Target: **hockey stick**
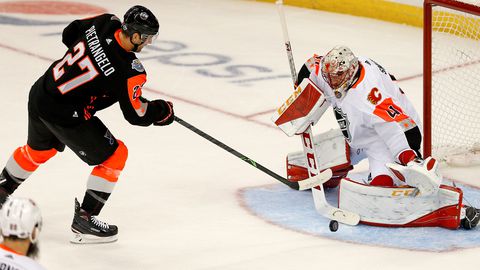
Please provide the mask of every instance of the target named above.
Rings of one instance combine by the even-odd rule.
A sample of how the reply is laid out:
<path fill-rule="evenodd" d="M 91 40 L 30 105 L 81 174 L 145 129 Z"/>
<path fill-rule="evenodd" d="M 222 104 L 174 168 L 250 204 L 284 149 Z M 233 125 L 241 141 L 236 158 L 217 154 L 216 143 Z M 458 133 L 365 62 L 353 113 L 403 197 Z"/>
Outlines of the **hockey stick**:
<path fill-rule="evenodd" d="M 315 177 L 310 178 L 296 182 L 292 182 L 285 178 L 268 169 L 262 165 L 244 155 L 232 148 L 209 135 L 192 125 L 187 122 L 176 116 L 174 117 L 176 122 L 190 130 L 204 138 L 223 149 L 237 157 L 263 172 L 293 189 L 298 190 L 306 190 L 321 185 L 327 181 L 332 177 L 332 170 L 327 170 L 319 174 Z"/>
<path fill-rule="evenodd" d="M 312 195 L 314 200 L 314 204 L 317 212 L 326 217 L 332 220 L 335 220 L 341 223 L 349 225 L 357 225 L 360 220 L 360 216 L 356 213 L 334 207 L 327 202 L 323 186 L 316 188 L 312 188 Z M 301 135 L 302 139 L 302 143 L 307 162 L 308 171 L 310 177 L 312 177 L 320 173 L 320 172 L 317 166 L 317 155 L 315 149 L 311 127 L 311 124 Z"/>
<path fill-rule="evenodd" d="M 360 220 L 360 216 L 356 213 L 344 210 L 334 207 L 327 202 L 323 186 L 319 186 L 318 188 L 313 188 L 312 191 L 315 207 L 318 213 L 332 220 L 349 225 L 357 225 Z M 316 164 L 317 158 L 311 128 L 311 124 L 301 135 L 303 148 L 306 158 L 309 175 L 311 177 L 320 174 Z M 283 0 L 277 0 L 276 3 L 282 28 L 285 45 L 290 67 L 293 82 L 294 86 L 297 81 L 297 77 L 292 50 L 287 28 L 285 16 L 283 9 Z"/>
<path fill-rule="evenodd" d="M 283 0 L 277 0 L 276 3 L 277 6 L 283 33 L 284 41 L 285 46 L 289 62 L 290 69 L 293 82 L 294 86 L 296 84 L 297 76 L 297 72 L 296 72 L 294 60 L 290 41 L 287 27 L 286 22 L 285 15 L 283 9 Z"/>

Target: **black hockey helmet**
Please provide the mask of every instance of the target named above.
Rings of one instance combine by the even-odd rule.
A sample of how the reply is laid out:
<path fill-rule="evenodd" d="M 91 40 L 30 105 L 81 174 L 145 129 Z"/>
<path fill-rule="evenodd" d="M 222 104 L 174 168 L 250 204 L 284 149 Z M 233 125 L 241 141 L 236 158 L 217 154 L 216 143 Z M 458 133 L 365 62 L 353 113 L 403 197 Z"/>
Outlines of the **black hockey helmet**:
<path fill-rule="evenodd" d="M 143 6 L 139 5 L 135 5 L 126 12 L 124 16 L 124 20 L 122 26 L 123 31 L 127 33 L 130 37 L 135 33 L 139 33 L 143 41 L 149 36 L 157 36 L 159 28 L 159 24 L 157 19 L 153 13 L 147 8 Z"/>

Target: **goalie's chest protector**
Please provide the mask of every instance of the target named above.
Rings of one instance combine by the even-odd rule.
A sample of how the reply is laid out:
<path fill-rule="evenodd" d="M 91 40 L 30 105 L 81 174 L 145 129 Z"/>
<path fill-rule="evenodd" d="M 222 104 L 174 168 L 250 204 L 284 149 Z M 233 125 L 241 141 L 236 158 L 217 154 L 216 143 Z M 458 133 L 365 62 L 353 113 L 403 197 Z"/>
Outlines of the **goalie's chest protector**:
<path fill-rule="evenodd" d="M 329 92 L 326 96 L 332 106 L 340 128 L 346 139 L 352 148 L 367 148 L 375 142 L 382 140 L 374 128 L 375 124 L 386 122 L 397 122 L 402 121 L 415 124 L 420 121 L 418 116 L 413 107 L 406 97 L 392 80 L 386 71 L 370 59 L 359 57 L 361 69 L 359 78 L 355 84 L 347 91 L 343 98 L 336 98 L 331 88 L 327 87 L 325 91 Z M 389 129 L 384 132 L 390 136 L 395 136 L 399 129 Z M 324 82 L 320 74 L 316 81 L 323 85 L 320 80 Z M 399 147 L 409 148 L 407 144 Z"/>

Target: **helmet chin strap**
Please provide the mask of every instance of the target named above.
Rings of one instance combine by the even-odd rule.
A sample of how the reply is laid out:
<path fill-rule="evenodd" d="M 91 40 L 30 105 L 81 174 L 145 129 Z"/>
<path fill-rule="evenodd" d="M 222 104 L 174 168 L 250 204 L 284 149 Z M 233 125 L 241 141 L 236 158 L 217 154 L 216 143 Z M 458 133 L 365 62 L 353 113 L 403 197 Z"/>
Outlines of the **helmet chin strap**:
<path fill-rule="evenodd" d="M 137 52 L 138 52 L 138 47 L 142 45 L 143 44 L 145 43 L 143 42 L 139 43 L 141 44 L 136 44 L 134 43 L 132 37 L 133 39 L 133 35 L 131 36 L 130 37 L 130 41 L 134 46 L 132 50 L 132 51 Z"/>

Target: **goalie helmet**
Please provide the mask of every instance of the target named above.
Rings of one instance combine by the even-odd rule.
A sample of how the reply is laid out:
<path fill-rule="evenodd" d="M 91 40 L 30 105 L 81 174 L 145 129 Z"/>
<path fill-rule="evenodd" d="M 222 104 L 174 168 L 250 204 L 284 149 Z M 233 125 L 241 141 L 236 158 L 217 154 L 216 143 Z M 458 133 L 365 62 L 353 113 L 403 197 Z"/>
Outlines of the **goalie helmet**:
<path fill-rule="evenodd" d="M 23 198 L 14 198 L 10 197 L 4 204 L 0 212 L 0 222 L 1 232 L 4 237 L 9 237 L 14 236 L 23 239 L 29 239 L 32 243 L 36 242 L 42 227 L 42 219 L 40 209 L 31 199 Z"/>
<path fill-rule="evenodd" d="M 139 33 L 143 42 L 144 42 L 150 37 L 154 37 L 154 39 L 158 35 L 159 25 L 158 21 L 154 14 L 147 8 L 143 6 L 137 5 L 132 7 L 126 12 L 124 16 L 124 20 L 122 26 L 123 31 L 127 33 L 130 37 L 135 33 Z"/>
<path fill-rule="evenodd" d="M 330 86 L 334 90 L 336 98 L 342 98 L 345 94 L 345 93 L 352 85 L 359 67 L 358 59 L 348 47 L 344 46 L 336 46 L 331 50 L 322 58 L 321 63 L 321 69 L 322 75 L 325 80 Z"/>

